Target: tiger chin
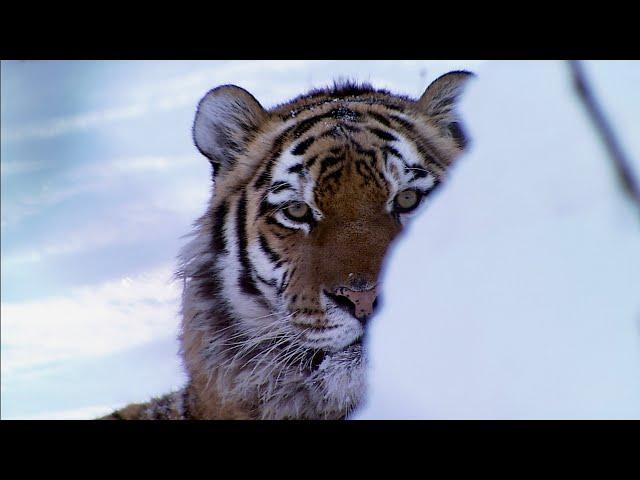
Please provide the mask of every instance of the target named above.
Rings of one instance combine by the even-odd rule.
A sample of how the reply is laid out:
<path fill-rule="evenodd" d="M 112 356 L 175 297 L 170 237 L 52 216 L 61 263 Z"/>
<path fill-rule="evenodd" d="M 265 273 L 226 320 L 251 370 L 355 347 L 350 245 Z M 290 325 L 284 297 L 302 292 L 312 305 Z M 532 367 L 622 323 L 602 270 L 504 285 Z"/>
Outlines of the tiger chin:
<path fill-rule="evenodd" d="M 428 202 L 467 143 L 455 106 L 472 73 L 457 70 L 437 78 L 417 100 L 364 85 L 343 83 L 310 92 L 267 111 L 248 91 L 228 84 L 209 91 L 199 103 L 193 127 L 194 144 L 211 163 L 214 189 L 205 214 L 195 223 L 191 238 L 180 254 L 179 278 L 183 280 L 181 354 L 189 380 L 183 389 L 141 404 L 132 404 L 103 418 L 113 419 L 345 419 L 363 403 L 366 390 L 366 355 L 364 338 L 382 289 L 381 272 L 385 255 L 407 223 Z"/>

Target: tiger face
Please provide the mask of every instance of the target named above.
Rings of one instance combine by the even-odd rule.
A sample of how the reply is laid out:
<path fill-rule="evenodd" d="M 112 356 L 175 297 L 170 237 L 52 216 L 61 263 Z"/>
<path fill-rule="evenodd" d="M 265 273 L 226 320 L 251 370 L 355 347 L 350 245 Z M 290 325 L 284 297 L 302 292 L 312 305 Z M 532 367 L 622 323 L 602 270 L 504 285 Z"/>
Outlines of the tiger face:
<path fill-rule="evenodd" d="M 270 363 L 295 365 L 309 361 L 303 368 L 313 369 L 313 359 L 347 352 L 349 360 L 360 351 L 366 327 L 376 309 L 382 288 L 381 273 L 386 253 L 410 219 L 431 196 L 466 143 L 454 106 L 471 73 L 454 71 L 435 80 L 418 101 L 367 86 L 347 84 L 313 92 L 266 111 L 251 94 L 236 86 L 224 86 L 211 90 L 199 103 L 193 129 L 195 145 L 210 160 L 214 174 L 214 191 L 206 214 L 199 221 L 198 235 L 185 258 L 185 278 L 190 282 L 185 291 L 185 322 L 195 322 L 197 331 L 208 329 L 234 347 L 219 350 L 216 361 L 245 359 L 271 351 Z"/>

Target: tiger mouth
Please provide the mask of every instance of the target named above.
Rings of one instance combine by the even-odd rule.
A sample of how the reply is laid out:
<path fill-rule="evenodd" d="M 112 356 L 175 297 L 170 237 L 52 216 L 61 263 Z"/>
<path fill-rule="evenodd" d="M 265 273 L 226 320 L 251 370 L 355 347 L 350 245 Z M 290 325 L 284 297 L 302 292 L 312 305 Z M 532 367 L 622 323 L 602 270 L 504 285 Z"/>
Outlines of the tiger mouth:
<path fill-rule="evenodd" d="M 310 345 L 309 348 L 312 351 L 322 351 L 326 353 L 335 353 L 347 350 L 348 349 L 363 344 L 365 334 L 364 332 L 347 345 L 336 348 L 330 345 L 319 347 Z M 306 325 L 297 323 L 295 326 L 307 333 L 320 333 L 327 332 L 341 328 L 341 325 L 322 326 L 322 327 Z"/>
<path fill-rule="evenodd" d="M 332 330 L 340 328 L 340 325 L 317 326 L 316 325 L 300 323 L 300 322 L 293 323 L 295 326 L 308 332 L 320 332 Z"/>
<path fill-rule="evenodd" d="M 327 300 L 330 304 L 322 316 L 313 316 L 309 318 L 300 318 L 292 322 L 293 327 L 302 334 L 301 342 L 311 352 L 322 351 L 329 355 L 347 351 L 356 348 L 361 348 L 363 342 L 364 328 L 354 330 L 354 326 L 348 321 L 340 316 L 337 320 L 332 318 L 331 310 L 335 309 L 349 314 L 349 318 L 355 319 L 354 312 L 354 306 L 347 300 L 323 290 Z M 362 322 L 359 324 L 363 327 Z"/>
<path fill-rule="evenodd" d="M 334 325 L 321 327 L 299 324 L 300 323 L 293 325 L 307 333 L 321 333 L 330 331 L 338 329 L 342 327 L 341 325 Z M 329 347 L 322 347 L 323 350 L 334 352 L 341 351 L 356 345 L 362 343 L 364 335 L 364 332 L 350 343 L 343 347 L 336 349 Z"/>

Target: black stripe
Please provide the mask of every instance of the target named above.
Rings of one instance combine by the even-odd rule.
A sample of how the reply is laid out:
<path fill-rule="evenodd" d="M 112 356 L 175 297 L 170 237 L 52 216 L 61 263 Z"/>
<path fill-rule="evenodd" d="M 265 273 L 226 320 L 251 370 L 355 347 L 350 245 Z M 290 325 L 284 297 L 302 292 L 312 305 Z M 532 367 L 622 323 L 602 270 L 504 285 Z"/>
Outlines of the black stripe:
<path fill-rule="evenodd" d="M 256 274 L 257 279 L 261 282 L 271 287 L 277 288 L 277 281 L 274 279 L 267 280 L 261 277 L 260 275 Z"/>
<path fill-rule="evenodd" d="M 338 107 L 324 113 L 302 120 L 296 127 L 293 133 L 296 138 L 298 138 L 310 129 L 316 124 L 322 120 L 328 118 L 339 119 L 357 122 L 361 121 L 362 115 L 358 112 L 349 109 L 345 107 Z"/>
<path fill-rule="evenodd" d="M 264 216 L 278 206 L 271 203 L 266 199 L 268 198 L 264 198 L 261 202 L 259 209 L 258 215 L 260 216 Z"/>
<path fill-rule="evenodd" d="M 297 269 L 297 267 L 292 267 L 294 268 L 290 271 L 286 271 L 283 276 L 281 283 L 281 284 L 278 288 L 278 293 L 281 294 L 283 293 L 285 289 L 289 286 L 291 280 Z"/>
<path fill-rule="evenodd" d="M 307 161 L 306 166 L 308 169 L 312 167 L 318 158 L 318 155 L 315 155 Z"/>
<path fill-rule="evenodd" d="M 288 228 L 284 226 L 283 226 L 278 222 L 270 216 L 269 216 L 265 218 L 265 223 L 272 225 L 280 226 L 283 228 Z M 279 238 L 281 238 L 280 236 Z"/>
<path fill-rule="evenodd" d="M 312 136 L 302 141 L 292 150 L 292 154 L 295 155 L 303 155 L 307 150 L 315 141 L 315 137 Z"/>
<path fill-rule="evenodd" d="M 389 153 L 395 156 L 401 160 L 404 161 L 403 157 L 398 150 L 393 147 L 386 145 L 382 146 L 382 150 L 385 154 L 387 153 Z M 386 155 L 385 155 L 385 159 L 386 159 Z"/>
<path fill-rule="evenodd" d="M 353 142 L 356 147 L 356 152 L 361 155 L 365 156 L 369 158 L 369 162 L 368 164 L 359 159 L 356 163 L 356 167 L 359 173 L 365 178 L 365 184 L 367 183 L 366 178 L 371 178 L 382 188 L 384 188 L 388 191 L 387 181 L 381 171 L 376 166 L 377 157 L 376 150 L 363 148 L 357 142 Z M 369 172 L 369 176 L 365 174 L 361 166 L 365 166 Z"/>
<path fill-rule="evenodd" d="M 376 158 L 376 151 L 373 149 L 366 149 L 356 142 L 352 142 L 354 143 L 356 153 L 368 157 L 371 161 L 372 159 L 372 163 L 375 162 Z"/>
<path fill-rule="evenodd" d="M 241 265 L 241 271 L 239 277 L 239 285 L 242 291 L 251 295 L 262 295 L 257 287 L 251 273 L 251 268 L 247 249 L 248 241 L 246 231 L 247 208 L 246 193 L 244 190 L 238 202 L 236 221 L 236 226 L 238 242 L 238 258 Z"/>
<path fill-rule="evenodd" d="M 345 135 L 345 130 L 353 133 L 360 132 L 360 129 L 347 123 L 340 123 L 328 129 L 322 133 L 318 135 L 318 139 L 330 137 L 333 138 L 338 138 Z"/>
<path fill-rule="evenodd" d="M 218 206 L 213 215 L 213 223 L 212 244 L 213 250 L 217 252 L 226 253 L 226 240 L 224 230 L 225 223 L 228 210 L 228 204 L 225 202 Z"/>
<path fill-rule="evenodd" d="M 418 152 L 427 163 L 433 163 L 443 170 L 446 170 L 446 166 L 441 163 L 438 159 L 442 156 L 436 147 L 432 145 L 429 141 L 417 132 L 414 125 L 410 122 L 396 115 L 391 115 L 392 119 L 402 126 L 405 131 L 417 147 Z"/>
<path fill-rule="evenodd" d="M 404 128 L 412 133 L 415 133 L 415 127 L 412 123 L 401 117 L 397 115 L 391 115 L 391 118 L 398 123 L 404 127 Z"/>
<path fill-rule="evenodd" d="M 290 173 L 294 173 L 301 174 L 303 169 L 303 164 L 298 164 L 289 168 L 288 171 Z"/>
<path fill-rule="evenodd" d="M 325 117 L 321 115 L 317 115 L 303 120 L 298 123 L 293 133 L 294 137 L 298 138 L 312 128 L 316 124 L 321 121 Z"/>
<path fill-rule="evenodd" d="M 201 266 L 191 276 L 192 279 L 196 281 L 198 295 L 204 298 L 213 298 L 217 297 L 221 290 L 222 281 L 219 279 L 216 271 L 213 262 L 206 262 Z"/>
<path fill-rule="evenodd" d="M 287 137 L 294 127 L 292 126 L 281 133 L 274 141 L 269 152 L 266 157 L 268 159 L 265 168 L 255 181 L 253 185 L 257 188 L 262 187 L 267 181 L 271 175 L 271 171 L 276 160 L 280 154 L 284 143 Z"/>
<path fill-rule="evenodd" d="M 363 178 L 365 185 L 368 185 L 370 181 L 375 181 L 381 188 L 384 186 L 380 184 L 374 173 L 377 169 L 373 168 L 366 162 L 358 158 L 355 162 L 356 172 Z"/>
<path fill-rule="evenodd" d="M 264 221 L 269 225 L 277 226 L 279 228 L 287 231 L 287 233 L 283 233 L 273 232 L 278 238 L 282 239 L 286 238 L 291 235 L 296 233 L 299 230 L 296 228 L 289 227 L 280 223 L 271 216 L 267 216 Z"/>
<path fill-rule="evenodd" d="M 265 237 L 261 234 L 260 233 L 259 238 L 260 246 L 263 251 L 269 258 L 273 263 L 278 263 L 280 260 L 280 256 L 275 252 L 271 249 Z"/>
<path fill-rule="evenodd" d="M 375 135 L 379 138 L 386 141 L 397 141 L 396 137 L 390 133 L 380 129 L 376 128 L 369 128 L 369 131 Z"/>
<path fill-rule="evenodd" d="M 344 133 L 343 128 L 342 130 L 341 125 L 336 125 L 318 135 L 318 138 L 327 138 L 325 137 L 337 138 L 343 135 Z"/>
<path fill-rule="evenodd" d="M 337 164 L 340 160 L 336 157 L 325 157 L 321 162 L 320 170 L 319 174 L 322 175 L 326 169 L 327 169 L 332 166 Z"/>
<path fill-rule="evenodd" d="M 346 123 L 345 123 L 341 125 L 343 129 L 347 130 L 353 133 L 356 133 L 361 131 L 360 128 L 354 126 Z"/>
<path fill-rule="evenodd" d="M 341 167 L 330 174 L 329 174 L 324 177 L 323 176 L 323 181 L 335 180 L 337 183 L 341 177 L 343 169 Z"/>
<path fill-rule="evenodd" d="M 368 114 L 377 121 L 383 125 L 387 127 L 391 127 L 391 125 L 389 119 L 383 115 L 376 112 L 370 111 L 369 110 Z"/>

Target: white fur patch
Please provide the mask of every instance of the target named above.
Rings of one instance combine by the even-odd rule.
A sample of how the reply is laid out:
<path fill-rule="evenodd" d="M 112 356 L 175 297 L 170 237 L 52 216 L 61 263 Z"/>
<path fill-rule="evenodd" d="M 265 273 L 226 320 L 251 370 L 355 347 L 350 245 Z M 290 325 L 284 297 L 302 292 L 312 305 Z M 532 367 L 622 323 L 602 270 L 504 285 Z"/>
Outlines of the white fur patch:
<path fill-rule="evenodd" d="M 256 241 L 248 245 L 248 254 L 251 262 L 257 274 L 264 280 L 273 282 L 274 286 L 267 285 L 256 279 L 256 285 L 273 306 L 279 305 L 281 302 L 277 292 L 278 290 L 277 286 L 281 284 L 285 270 L 283 266 L 277 268 L 259 246 L 259 242 Z"/>

